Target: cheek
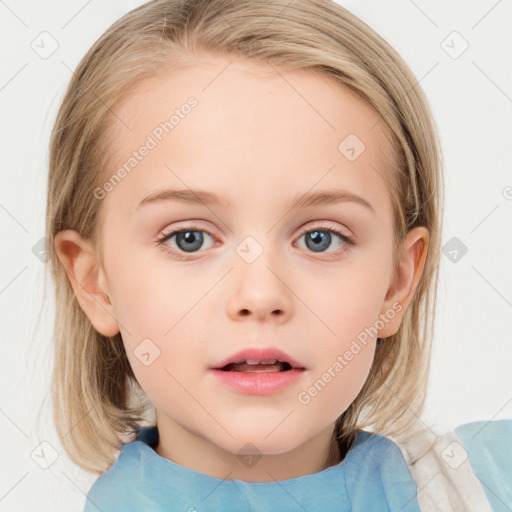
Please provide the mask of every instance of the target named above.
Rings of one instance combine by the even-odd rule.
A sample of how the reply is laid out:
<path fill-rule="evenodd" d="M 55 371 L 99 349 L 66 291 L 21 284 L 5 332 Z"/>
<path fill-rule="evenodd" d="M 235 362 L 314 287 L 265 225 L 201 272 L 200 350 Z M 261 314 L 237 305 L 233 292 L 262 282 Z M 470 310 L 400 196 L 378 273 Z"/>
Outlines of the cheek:
<path fill-rule="evenodd" d="M 314 286 L 309 279 L 295 289 L 302 290 L 300 297 L 303 303 L 297 302 L 297 308 L 304 309 L 304 318 L 309 318 L 308 324 L 314 329 L 313 335 L 321 342 L 325 344 L 325 353 L 332 355 L 332 350 L 344 350 L 351 340 L 376 324 L 388 286 L 389 275 L 385 270 L 385 265 L 376 264 L 362 264 L 341 266 L 336 271 L 315 275 Z M 304 308 L 303 304 L 307 305 L 310 309 Z"/>
<path fill-rule="evenodd" d="M 198 299 L 204 295 L 206 287 L 195 285 L 192 279 L 185 284 L 167 272 L 162 278 L 162 272 L 154 266 L 142 272 L 135 272 L 126 267 L 119 265 L 113 274 L 111 289 L 114 300 L 116 318 L 119 324 L 127 356 L 138 381 L 151 400 L 162 393 L 166 394 L 174 388 L 182 390 L 172 376 L 187 389 L 192 386 L 194 372 L 200 371 L 204 360 L 203 341 L 207 335 L 206 322 L 200 318 L 204 312 Z M 123 275 L 132 275 L 131 279 L 123 279 Z"/>
<path fill-rule="evenodd" d="M 189 399 L 188 392 L 194 394 L 197 385 L 207 365 L 204 356 L 204 345 L 197 333 L 197 326 L 201 325 L 193 315 L 183 317 L 183 313 L 173 318 L 169 315 L 164 315 L 166 322 L 160 322 L 161 327 L 155 328 L 161 314 L 148 309 L 140 311 L 143 316 L 138 325 L 135 318 L 131 324 L 133 328 L 129 335 L 122 333 L 124 346 L 131 366 L 138 382 L 153 404 L 158 409 L 164 409 L 171 403 L 186 409 Z M 153 318 L 154 324 L 150 325 Z"/>
<path fill-rule="evenodd" d="M 340 414 L 346 410 L 358 395 L 368 376 L 373 360 L 375 349 L 375 342 L 372 338 L 364 343 L 356 339 L 349 343 L 343 345 L 340 350 L 331 352 L 331 356 L 326 360 L 322 367 L 312 372 L 311 380 L 308 386 L 300 391 L 297 397 L 298 403 L 313 417 L 323 416 L 327 422 L 333 422 Z"/>
<path fill-rule="evenodd" d="M 318 349 L 315 366 L 312 370 L 310 380 L 297 397 L 299 403 L 313 414 L 318 414 L 333 422 L 354 400 L 366 381 L 373 361 L 381 308 L 389 280 L 389 269 L 383 260 L 375 257 L 364 261 L 361 257 L 357 264 L 350 265 L 324 276 L 315 275 L 315 287 L 305 288 L 304 303 L 315 305 L 313 309 L 318 318 L 308 324 L 313 327 L 309 337 L 314 340 Z"/>
<path fill-rule="evenodd" d="M 183 323 L 187 323 L 188 317 L 193 311 L 196 303 L 205 294 L 206 288 L 205 284 L 191 276 L 187 279 L 182 272 L 168 264 L 160 263 L 160 255 L 156 261 L 147 261 L 133 253 L 132 258 L 126 258 L 118 263 L 111 273 L 115 312 L 117 320 L 121 324 L 127 339 L 134 344 L 146 337 L 152 339 L 159 343 L 166 344 L 172 339 Z"/>

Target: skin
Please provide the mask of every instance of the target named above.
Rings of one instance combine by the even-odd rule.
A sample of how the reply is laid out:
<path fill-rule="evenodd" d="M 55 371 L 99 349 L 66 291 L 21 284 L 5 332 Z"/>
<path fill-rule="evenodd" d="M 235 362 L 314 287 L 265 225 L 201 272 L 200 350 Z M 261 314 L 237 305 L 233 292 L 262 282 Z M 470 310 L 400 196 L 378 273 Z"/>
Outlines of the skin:
<path fill-rule="evenodd" d="M 396 333 L 422 273 L 428 242 L 428 231 L 422 226 L 411 231 L 401 247 L 399 272 L 392 272 L 392 206 L 385 178 L 390 171 L 390 144 L 377 124 L 378 115 L 354 93 L 325 76 L 307 70 L 279 71 L 268 65 L 203 54 L 191 65 L 153 78 L 124 99 L 115 112 L 131 129 L 116 123 L 111 144 L 115 163 L 120 167 L 161 121 L 193 95 L 199 103 L 102 201 L 104 219 L 100 247 L 95 247 L 70 229 L 59 233 L 54 244 L 83 310 L 97 331 L 109 337 L 120 331 L 128 357 L 138 381 L 155 406 L 160 440 L 155 452 L 176 463 L 214 477 L 259 482 L 288 479 L 320 471 L 341 460 L 331 441 L 335 420 L 357 396 L 368 375 L 374 355 L 376 337 L 387 337 Z M 232 391 L 219 384 L 207 368 L 243 347 L 276 346 L 306 365 L 298 383 L 271 396 L 250 396 Z M 350 346 L 353 339 L 392 308 L 396 313 L 308 404 L 301 404 L 296 396 L 309 388 Z M 231 207 L 162 201 L 138 210 L 140 200 L 162 188 L 202 189 L 229 197 Z M 290 209 L 285 206 L 296 194 L 343 188 L 368 200 L 375 212 L 353 202 Z M 166 243 L 167 248 L 188 258 L 182 261 L 157 245 L 156 238 L 191 223 L 195 230 L 209 229 L 215 237 L 203 232 L 204 244 L 192 254 L 179 249 L 176 237 Z M 331 244 L 318 253 L 307 246 L 301 228 L 312 230 L 334 228 L 355 239 L 352 246 L 332 235 Z M 367 145 L 363 153 L 351 162 L 337 148 L 349 133 L 354 133 Z M 248 235 L 255 239 L 264 252 L 253 262 L 247 263 L 235 250 Z M 133 351 L 148 337 L 161 353 L 150 365 L 143 365 Z M 257 463 L 248 468 L 240 454 L 261 453 Z M 105 180 L 118 168 L 113 166 Z"/>

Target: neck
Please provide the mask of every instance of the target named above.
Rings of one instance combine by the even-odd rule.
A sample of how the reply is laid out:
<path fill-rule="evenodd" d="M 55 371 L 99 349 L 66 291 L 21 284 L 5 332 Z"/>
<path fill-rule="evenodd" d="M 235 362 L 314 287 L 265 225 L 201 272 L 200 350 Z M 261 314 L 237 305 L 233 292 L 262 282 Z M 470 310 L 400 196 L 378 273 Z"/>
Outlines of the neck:
<path fill-rule="evenodd" d="M 157 454 L 177 464 L 213 477 L 225 480 L 239 480 L 249 482 L 264 482 L 279 481 L 316 473 L 339 463 L 345 457 L 340 452 L 337 441 L 333 437 L 334 424 L 329 425 L 325 430 L 289 452 L 277 454 L 239 454 L 228 451 L 206 439 L 188 431 L 168 418 L 157 415 L 157 422 L 159 434 L 159 444 L 154 448 Z"/>

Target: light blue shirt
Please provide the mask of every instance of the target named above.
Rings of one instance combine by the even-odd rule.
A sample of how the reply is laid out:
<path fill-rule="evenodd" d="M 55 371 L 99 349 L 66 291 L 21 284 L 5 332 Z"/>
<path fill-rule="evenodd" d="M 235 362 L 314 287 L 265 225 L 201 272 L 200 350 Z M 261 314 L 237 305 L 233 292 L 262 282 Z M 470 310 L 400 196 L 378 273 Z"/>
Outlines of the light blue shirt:
<path fill-rule="evenodd" d="M 157 427 L 138 428 L 136 440 L 124 445 L 118 458 L 111 468 L 99 477 L 88 492 L 84 512 L 129 512 L 133 511 L 170 512 L 219 512 L 242 511 L 281 512 L 293 511 L 322 512 L 379 512 L 386 511 L 407 512 L 420 511 L 417 496 L 417 487 L 398 446 L 385 436 L 362 431 L 358 433 L 353 445 L 340 463 L 316 473 L 277 482 L 246 482 L 238 480 L 222 480 L 182 466 L 158 455 L 153 449 L 159 440 Z M 471 466 L 481 482 L 493 510 L 510 512 L 512 508 L 512 420 L 497 420 L 492 422 L 480 421 L 458 426 L 455 431 L 468 453 Z"/>

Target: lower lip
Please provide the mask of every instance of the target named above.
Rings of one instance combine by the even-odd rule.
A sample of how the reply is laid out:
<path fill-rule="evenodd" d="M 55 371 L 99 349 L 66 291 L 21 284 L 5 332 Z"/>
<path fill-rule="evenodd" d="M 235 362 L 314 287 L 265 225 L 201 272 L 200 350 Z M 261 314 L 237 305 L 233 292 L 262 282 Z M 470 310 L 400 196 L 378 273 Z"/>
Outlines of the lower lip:
<path fill-rule="evenodd" d="M 278 372 L 241 372 L 217 370 L 215 369 L 211 371 L 223 384 L 237 392 L 254 395 L 269 395 L 283 390 L 295 383 L 299 380 L 304 370 L 300 369 L 294 369 Z"/>

